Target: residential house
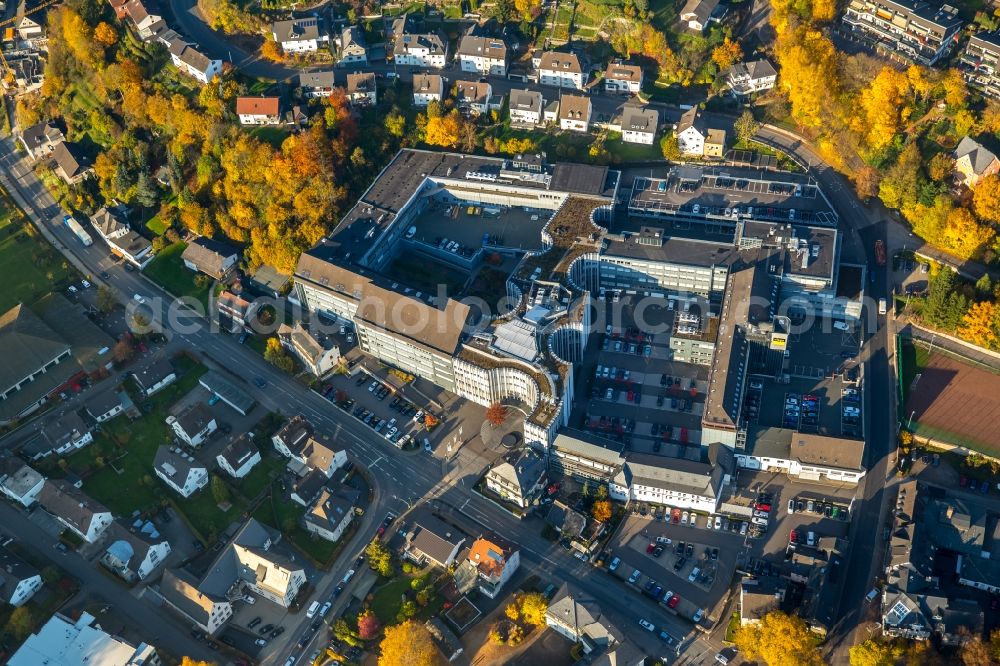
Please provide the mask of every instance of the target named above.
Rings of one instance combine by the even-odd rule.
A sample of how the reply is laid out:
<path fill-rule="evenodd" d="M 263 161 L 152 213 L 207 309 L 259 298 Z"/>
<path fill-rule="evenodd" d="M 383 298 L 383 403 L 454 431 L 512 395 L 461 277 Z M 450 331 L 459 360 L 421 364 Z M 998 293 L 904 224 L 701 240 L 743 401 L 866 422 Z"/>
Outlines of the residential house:
<path fill-rule="evenodd" d="M 50 121 L 44 121 L 24 129 L 19 136 L 19 141 L 31 159 L 36 160 L 50 157 L 56 145 L 63 142 L 65 138 L 60 129 Z"/>
<path fill-rule="evenodd" d="M 228 280 L 236 266 L 240 253 L 233 247 L 226 243 L 203 237 L 199 237 L 189 242 L 182 254 L 182 259 L 186 267 L 194 271 L 203 273 L 219 281 L 224 281 Z"/>
<path fill-rule="evenodd" d="M 538 68 L 539 84 L 568 88 L 583 89 L 587 81 L 587 74 L 581 64 L 579 57 L 573 53 L 567 53 L 548 51 L 541 54 Z"/>
<path fill-rule="evenodd" d="M 784 600 L 787 583 L 782 577 L 762 575 L 764 576 L 744 576 L 741 582 L 740 593 L 740 622 L 742 626 L 759 624 L 765 615 L 773 611 L 781 609 L 781 605 Z"/>
<path fill-rule="evenodd" d="M 611 93 L 637 94 L 641 89 L 643 78 L 643 69 L 637 65 L 624 64 L 620 61 L 616 61 L 609 64 L 604 74 L 604 87 L 606 92 Z"/>
<path fill-rule="evenodd" d="M 543 124 L 543 98 L 541 92 L 526 89 L 524 90 L 511 90 L 509 112 L 511 124 L 518 127 L 536 127 Z"/>
<path fill-rule="evenodd" d="M 930 3 L 920 0 L 850 0 L 842 16 L 843 23 L 861 40 L 898 59 L 927 66 L 933 65 L 946 57 L 957 42 L 964 22 L 960 17 L 956 8 L 948 4 Z"/>
<path fill-rule="evenodd" d="M 36 502 L 45 480 L 43 476 L 19 458 L 7 455 L 0 457 L 0 491 L 12 501 L 25 507 L 29 507 Z"/>
<path fill-rule="evenodd" d="M 163 21 L 161 17 L 157 15 L 149 13 L 141 0 L 128 0 L 124 6 L 124 11 L 133 24 L 140 37 L 144 40 L 150 40 L 154 35 L 155 29 L 158 24 L 162 25 Z"/>
<path fill-rule="evenodd" d="M 316 469 L 322 472 L 329 478 L 338 469 L 347 463 L 346 450 L 335 444 L 329 436 L 315 433 L 314 428 L 302 415 L 290 419 L 272 436 L 272 443 L 277 451 L 294 462 L 304 474 L 308 470 Z"/>
<path fill-rule="evenodd" d="M 215 635 L 233 615 L 232 602 L 224 595 L 210 595 L 200 591 L 196 580 L 184 570 L 166 570 L 159 585 L 159 593 L 164 602 L 175 611 L 210 635 Z"/>
<path fill-rule="evenodd" d="M 131 229 L 128 222 L 118 211 L 103 207 L 90 217 L 91 223 L 108 245 L 113 255 L 119 256 L 140 269 L 144 268 L 153 257 L 151 242 Z"/>
<path fill-rule="evenodd" d="M 961 58 L 960 68 L 966 81 L 985 95 L 1000 100 L 1000 30 L 992 32 L 981 32 L 971 37 Z"/>
<path fill-rule="evenodd" d="M 725 148 L 725 131 L 720 129 L 713 129 L 708 127 L 700 111 L 696 107 L 684 112 L 676 128 L 676 136 L 681 153 L 685 155 L 722 158 Z"/>
<path fill-rule="evenodd" d="M 492 95 L 492 86 L 487 82 L 456 81 L 454 87 L 457 108 L 464 113 L 475 115 L 481 115 L 487 113 L 490 109 L 496 107 L 491 103 Z"/>
<path fill-rule="evenodd" d="M 243 434 L 228 444 L 216 457 L 219 467 L 232 477 L 238 479 L 244 478 L 252 469 L 256 465 L 261 462 L 260 451 L 247 434 Z"/>
<path fill-rule="evenodd" d="M 504 500 L 512 503 L 521 508 L 525 508 L 533 504 L 544 487 L 546 479 L 546 468 L 544 457 L 532 448 L 526 448 L 518 452 L 509 454 L 502 460 L 489 469 L 486 475 L 486 487 Z"/>
<path fill-rule="evenodd" d="M 421 107 L 425 107 L 432 101 L 442 102 L 444 88 L 443 76 L 423 73 L 419 73 L 413 75 L 413 102 L 415 106 Z"/>
<path fill-rule="evenodd" d="M 587 522 L 587 516 L 575 510 L 560 500 L 555 500 L 550 506 L 546 516 L 546 522 L 559 533 L 560 537 L 572 541 L 579 540 L 583 535 Z"/>
<path fill-rule="evenodd" d="M 192 456 L 183 452 L 180 448 L 162 445 L 157 448 L 153 463 L 154 471 L 157 476 L 183 497 L 187 498 L 208 484 L 209 479 L 208 470 Z"/>
<path fill-rule="evenodd" d="M 579 643 L 585 654 L 610 648 L 622 642 L 620 632 L 604 617 L 600 607 L 596 600 L 574 586 L 564 583 L 555 594 L 549 603 L 546 613 L 546 625 L 573 643 Z"/>
<path fill-rule="evenodd" d="M 142 370 L 137 372 L 133 372 L 132 375 L 143 396 L 147 398 L 176 381 L 177 375 L 171 363 L 166 358 L 159 358 L 153 361 Z"/>
<path fill-rule="evenodd" d="M 956 181 L 968 187 L 972 188 L 987 176 L 997 174 L 1000 170 L 1000 159 L 992 152 L 967 135 L 959 143 L 954 154 L 955 161 Z"/>
<path fill-rule="evenodd" d="M 363 32 L 358 26 L 352 25 L 343 28 L 340 38 L 340 63 L 343 64 L 367 64 L 367 48 Z"/>
<path fill-rule="evenodd" d="M 258 308 L 258 303 L 254 301 L 249 301 L 242 296 L 227 290 L 218 295 L 216 302 L 216 307 L 220 317 L 220 324 L 232 333 L 241 332 L 249 327 Z"/>
<path fill-rule="evenodd" d="M 16 23 L 16 31 L 21 40 L 31 40 L 45 37 L 45 32 L 42 25 L 29 16 L 22 16 Z"/>
<path fill-rule="evenodd" d="M 73 666 L 85 663 L 102 666 L 158 666 L 161 662 L 154 646 L 143 643 L 134 646 L 122 638 L 107 633 L 92 615 L 84 611 L 74 620 L 59 613 L 52 615 L 38 631 L 29 635 L 16 651 L 8 657 L 7 666 Z"/>
<path fill-rule="evenodd" d="M 202 83 L 206 84 L 214 78 L 222 73 L 223 65 L 221 60 L 211 58 L 205 55 L 194 45 L 187 43 L 180 39 L 173 39 L 168 48 L 172 63 L 180 71 Z"/>
<path fill-rule="evenodd" d="M 628 105 L 623 109 L 621 124 L 622 142 L 634 143 L 653 146 L 658 128 L 659 116 L 658 112 L 652 108 Z"/>
<path fill-rule="evenodd" d="M 461 547 L 465 542 L 467 536 L 456 528 L 445 523 L 424 508 L 412 515 L 411 527 L 405 538 L 404 557 L 419 565 L 430 563 L 443 568 L 447 568 L 454 564 Z"/>
<path fill-rule="evenodd" d="M 448 662 L 453 662 L 463 654 L 464 648 L 459 638 L 445 622 L 439 617 L 434 616 L 425 623 L 424 626 L 432 641 L 442 657 Z"/>
<path fill-rule="evenodd" d="M 372 72 L 355 73 L 347 74 L 347 95 L 349 100 L 352 105 L 361 107 L 368 106 L 373 106 L 377 104 L 377 87 L 375 74 Z"/>
<path fill-rule="evenodd" d="M 21 303 L 0 315 L 0 349 L 4 350 L 5 363 L 0 365 L 0 424 L 7 424 L 12 420 L 32 412 L 47 401 L 48 397 L 79 370 L 69 344 L 29 308 Z"/>
<path fill-rule="evenodd" d="M 272 96 L 270 97 L 261 96 L 257 97 L 238 97 L 236 101 L 236 111 L 240 124 L 257 126 L 262 125 L 277 125 L 281 124 L 280 98 Z"/>
<path fill-rule="evenodd" d="M 468 557 L 468 561 L 477 568 L 479 589 L 492 599 L 496 598 L 505 584 L 509 581 L 520 566 L 520 552 L 517 546 L 493 534 L 480 536 L 471 546 Z"/>
<path fill-rule="evenodd" d="M 460 41 L 457 51 L 457 55 L 461 71 L 478 73 L 484 75 L 506 76 L 508 64 L 508 52 L 506 44 L 502 39 L 469 35 L 464 35 Z"/>
<path fill-rule="evenodd" d="M 394 35 L 392 58 L 396 65 L 406 65 L 435 68 L 439 69 L 445 66 L 447 55 L 447 45 L 438 34 L 433 33 L 421 34 L 413 34 L 402 32 Z"/>
<path fill-rule="evenodd" d="M 109 510 L 66 481 L 60 480 L 46 480 L 38 496 L 39 505 L 79 537 L 88 543 L 95 543 L 112 521 L 112 515 Z"/>
<path fill-rule="evenodd" d="M 0 601 L 18 608 L 32 598 L 42 585 L 42 579 L 40 573 L 33 567 L 19 558 L 4 547 L 0 546 Z"/>
<path fill-rule="evenodd" d="M 219 554 L 198 586 L 200 591 L 212 598 L 232 598 L 236 595 L 253 593 L 285 608 L 290 607 L 307 581 L 305 572 L 297 560 L 280 552 L 278 545 L 282 534 L 250 518 L 229 543 Z"/>
<path fill-rule="evenodd" d="M 329 34 L 323 29 L 320 19 L 315 17 L 304 17 L 294 19 L 279 21 L 272 24 L 272 37 L 281 47 L 286 54 L 316 53 L 321 45 L 327 45 L 329 41 Z"/>
<path fill-rule="evenodd" d="M 99 423 L 107 421 L 121 413 L 125 410 L 127 406 L 131 406 L 131 402 L 123 391 L 115 391 L 104 391 L 91 397 L 86 401 L 85 406 L 87 413 Z"/>
<path fill-rule="evenodd" d="M 332 371 L 340 362 L 340 355 L 339 348 L 332 337 L 328 336 L 319 339 L 298 320 L 291 326 L 282 323 L 277 330 L 277 336 L 283 347 L 298 358 L 310 373 L 317 377 L 321 377 Z"/>
<path fill-rule="evenodd" d="M 107 547 L 99 559 L 100 563 L 126 581 L 130 583 L 147 579 L 160 566 L 164 564 L 171 551 L 171 545 L 155 528 L 150 521 L 136 520 L 132 528 L 119 521 L 114 521 L 108 528 Z"/>
<path fill-rule="evenodd" d="M 198 447 L 205 443 L 214 431 L 218 430 L 218 425 L 214 416 L 205 404 L 201 402 L 194 402 L 184 407 L 177 415 L 169 415 L 166 419 L 166 423 L 170 425 L 176 437 L 191 447 Z"/>
<path fill-rule="evenodd" d="M 592 106 L 590 97 L 582 95 L 561 95 L 559 109 L 559 125 L 562 130 L 585 132 L 589 131 L 590 122 L 592 114 Z"/>
<path fill-rule="evenodd" d="M 303 525 L 307 531 L 328 541 L 335 542 L 339 541 L 355 516 L 360 497 L 359 491 L 345 486 L 335 491 L 324 487 L 317 498 L 303 516 Z"/>
<path fill-rule="evenodd" d="M 243 282 L 251 293 L 272 298 L 277 298 L 286 293 L 290 285 L 290 275 L 278 271 L 273 265 L 262 264 Z"/>
<path fill-rule="evenodd" d="M 35 440 L 27 448 L 31 448 L 34 460 L 54 453 L 61 456 L 68 455 L 91 444 L 94 440 L 90 427 L 77 411 L 67 410 L 45 420 L 42 425 Z"/>
<path fill-rule="evenodd" d="M 759 59 L 752 61 L 739 63 L 729 68 L 726 73 L 727 86 L 732 94 L 738 98 L 745 98 L 757 93 L 772 89 L 776 84 L 777 72 L 767 59 Z"/>
<path fill-rule="evenodd" d="M 55 145 L 51 153 L 53 171 L 68 185 L 73 185 L 82 182 L 93 170 L 90 159 L 77 145 L 63 141 Z"/>
<path fill-rule="evenodd" d="M 687 0 L 681 11 L 679 18 L 688 30 L 694 31 L 700 33 L 704 31 L 718 11 L 720 0 Z"/>
<path fill-rule="evenodd" d="M 304 507 L 311 505 L 319 496 L 330 480 L 323 472 L 315 469 L 308 469 L 303 475 L 298 477 L 293 480 L 290 491 L 290 499 Z"/>
<path fill-rule="evenodd" d="M 324 97 L 329 97 L 332 93 L 335 86 L 335 76 L 332 70 L 323 71 L 301 72 L 298 76 L 298 84 L 302 91 L 303 96 L 308 99 Z"/>
<path fill-rule="evenodd" d="M 113 10 L 116 16 L 119 21 L 124 21 L 128 15 L 125 10 L 125 6 L 129 0 L 108 0 L 109 4 Z"/>

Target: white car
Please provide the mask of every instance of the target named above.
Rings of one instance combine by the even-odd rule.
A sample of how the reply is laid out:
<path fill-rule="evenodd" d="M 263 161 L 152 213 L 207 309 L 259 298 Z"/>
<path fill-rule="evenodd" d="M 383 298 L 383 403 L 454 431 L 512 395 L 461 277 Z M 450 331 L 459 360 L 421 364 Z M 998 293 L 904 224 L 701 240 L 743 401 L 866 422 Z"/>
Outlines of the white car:
<path fill-rule="evenodd" d="M 787 513 L 789 514 L 793 514 L 795 510 L 795 503 L 794 499 L 789 499 L 787 505 Z"/>
<path fill-rule="evenodd" d="M 254 641 L 256 646 L 262 647 L 267 645 L 267 640 L 263 638 L 259 638 Z"/>
<path fill-rule="evenodd" d="M 246 604 L 253 605 L 255 602 L 255 598 L 252 596 L 248 595 L 244 595 L 242 599 Z"/>
<path fill-rule="evenodd" d="M 87 280 L 86 279 L 82 279 L 80 283 L 82 288 L 86 289 L 91 287 L 91 283 Z"/>
<path fill-rule="evenodd" d="M 319 612 L 320 617 L 324 617 L 329 611 L 332 605 L 330 601 L 324 603 Z"/>
<path fill-rule="evenodd" d="M 136 294 L 132 297 L 137 303 L 141 304 L 145 304 L 145 300 L 140 294 Z"/>
<path fill-rule="evenodd" d="M 670 538 L 662 536 L 658 536 L 655 540 L 657 543 L 666 545 L 670 545 L 672 544 L 672 540 Z"/>
<path fill-rule="evenodd" d="M 722 525 L 722 521 L 720 516 L 716 516 L 714 520 L 714 529 L 719 530 L 721 529 Z"/>
<path fill-rule="evenodd" d="M 311 619 L 315 616 L 318 611 L 320 607 L 320 603 L 317 601 L 313 601 L 309 607 L 306 614 L 306 617 Z"/>
<path fill-rule="evenodd" d="M 650 622 L 644 619 L 640 619 L 639 624 L 645 629 L 650 632 L 652 632 L 655 630 L 655 626 Z"/>
<path fill-rule="evenodd" d="M 614 557 L 611 562 L 609 566 L 609 571 L 612 572 L 616 571 L 619 567 L 621 563 L 620 557 Z"/>
<path fill-rule="evenodd" d="M 751 522 L 756 525 L 763 527 L 767 527 L 768 521 L 764 518 L 755 516 L 751 518 Z"/>
<path fill-rule="evenodd" d="M 754 510 L 753 515 L 754 517 L 767 519 L 766 518 L 769 516 L 768 512 L 759 510 Z"/>
<path fill-rule="evenodd" d="M 635 584 L 638 580 L 641 575 L 641 571 L 636 568 L 627 581 L 631 584 Z"/>
<path fill-rule="evenodd" d="M 702 609 L 698 609 L 692 618 L 693 622 L 697 623 L 701 621 L 703 619 L 704 615 L 704 610 Z"/>
<path fill-rule="evenodd" d="M 355 573 L 356 572 L 352 569 L 351 569 L 347 571 L 342 580 L 342 584 L 346 584 L 347 583 L 351 580 Z"/>
<path fill-rule="evenodd" d="M 686 511 L 682 512 L 681 523 L 683 525 L 687 525 L 689 520 L 689 513 Z"/>

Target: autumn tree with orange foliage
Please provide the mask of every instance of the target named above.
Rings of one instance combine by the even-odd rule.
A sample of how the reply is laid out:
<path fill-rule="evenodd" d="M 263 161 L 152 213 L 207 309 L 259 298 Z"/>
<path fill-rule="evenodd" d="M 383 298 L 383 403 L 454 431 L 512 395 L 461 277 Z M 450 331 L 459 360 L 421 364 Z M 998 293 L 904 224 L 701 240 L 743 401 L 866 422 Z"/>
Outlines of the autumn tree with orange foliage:
<path fill-rule="evenodd" d="M 595 501 L 591 509 L 591 514 L 594 519 L 600 522 L 607 522 L 612 516 L 612 507 L 609 500 L 604 499 Z"/>
<path fill-rule="evenodd" d="M 489 405 L 485 417 L 488 423 L 495 427 L 499 426 L 503 423 L 507 416 L 508 411 L 507 407 L 498 402 Z"/>
<path fill-rule="evenodd" d="M 723 42 L 712 51 L 712 61 L 718 66 L 720 70 L 726 70 L 742 60 L 743 56 L 743 52 L 742 48 L 738 42 L 733 41 L 727 36 Z"/>
<path fill-rule="evenodd" d="M 284 61 L 284 54 L 282 48 L 274 39 L 269 38 L 264 41 L 261 47 L 261 56 L 267 60 L 274 62 L 280 62 Z"/>
<path fill-rule="evenodd" d="M 408 620 L 400 624 L 388 627 L 384 630 L 384 637 L 379 646 L 380 652 L 378 659 L 378 666 L 433 666 L 439 662 L 438 652 L 432 641 L 431 636 L 423 625 L 413 620 Z"/>
<path fill-rule="evenodd" d="M 428 117 L 425 133 L 425 140 L 427 144 L 435 146 L 448 147 L 454 146 L 458 141 L 460 137 L 460 131 L 462 122 L 457 110 L 452 110 L 450 113 L 435 117 Z"/>
<path fill-rule="evenodd" d="M 95 28 L 93 35 L 96 42 L 106 48 L 113 46 L 117 41 L 118 37 L 118 33 L 109 23 L 101 21 Z"/>
<path fill-rule="evenodd" d="M 181 666 L 215 666 L 215 663 L 201 660 L 197 660 L 187 656 L 183 656 L 181 663 Z"/>
<path fill-rule="evenodd" d="M 979 218 L 995 223 L 1000 223 L 1000 175 L 991 175 L 982 179 L 973 189 L 973 209 Z"/>
<path fill-rule="evenodd" d="M 984 301 L 973 304 L 966 313 L 957 332 L 960 337 L 976 345 L 995 350 L 1000 344 L 1000 309 L 994 302 Z"/>

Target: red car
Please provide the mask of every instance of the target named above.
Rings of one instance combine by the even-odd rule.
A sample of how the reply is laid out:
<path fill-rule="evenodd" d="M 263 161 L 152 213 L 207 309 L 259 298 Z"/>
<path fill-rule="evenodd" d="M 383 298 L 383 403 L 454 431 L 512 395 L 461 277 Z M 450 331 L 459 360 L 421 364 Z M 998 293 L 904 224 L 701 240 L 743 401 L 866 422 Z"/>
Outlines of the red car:
<path fill-rule="evenodd" d="M 755 508 L 760 511 L 770 512 L 771 508 L 771 505 L 767 503 L 756 503 Z"/>
<path fill-rule="evenodd" d="M 674 524 L 678 524 L 680 520 L 681 516 L 681 510 L 678 508 L 673 508 L 671 516 L 671 522 Z"/>
<path fill-rule="evenodd" d="M 789 541 L 792 543 L 796 543 L 797 541 L 798 536 L 796 531 L 795 530 L 791 530 L 789 534 Z"/>
<path fill-rule="evenodd" d="M 381 537 L 384 533 L 385 532 L 385 528 L 384 526 L 380 526 L 377 530 L 377 536 Z"/>
<path fill-rule="evenodd" d="M 656 547 L 655 543 L 651 543 L 647 546 L 646 553 L 648 554 L 652 554 Z"/>
<path fill-rule="evenodd" d="M 676 594 L 670 598 L 670 599 L 667 603 L 668 608 L 674 609 L 679 603 L 680 599 L 679 595 Z"/>

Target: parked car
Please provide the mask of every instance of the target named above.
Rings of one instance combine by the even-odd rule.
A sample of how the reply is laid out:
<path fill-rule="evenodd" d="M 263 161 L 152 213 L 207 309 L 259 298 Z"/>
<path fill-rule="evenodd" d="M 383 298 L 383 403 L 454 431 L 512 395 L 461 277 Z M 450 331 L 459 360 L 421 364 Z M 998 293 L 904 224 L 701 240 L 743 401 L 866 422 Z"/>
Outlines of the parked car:
<path fill-rule="evenodd" d="M 650 622 L 644 619 L 640 619 L 639 622 L 640 626 L 641 626 L 648 631 L 652 632 L 655 630 L 655 626 Z"/>

